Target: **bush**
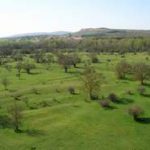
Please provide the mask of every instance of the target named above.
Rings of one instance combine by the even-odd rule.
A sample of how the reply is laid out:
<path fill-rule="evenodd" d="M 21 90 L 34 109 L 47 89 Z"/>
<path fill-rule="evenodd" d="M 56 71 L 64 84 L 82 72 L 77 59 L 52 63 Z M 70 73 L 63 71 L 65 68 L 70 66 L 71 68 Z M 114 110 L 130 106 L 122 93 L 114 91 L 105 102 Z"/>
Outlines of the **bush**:
<path fill-rule="evenodd" d="M 116 94 L 112 93 L 108 95 L 108 99 L 113 102 L 118 102 L 118 98 Z"/>
<path fill-rule="evenodd" d="M 9 117 L 6 115 L 0 115 L 0 128 L 8 128 L 12 126 L 12 124 Z"/>
<path fill-rule="evenodd" d="M 107 62 L 111 62 L 111 59 L 107 59 Z"/>
<path fill-rule="evenodd" d="M 144 95 L 144 94 L 146 90 L 144 86 L 140 86 L 139 88 L 138 86 L 138 91 L 140 95 Z"/>
<path fill-rule="evenodd" d="M 8 64 L 7 64 L 4 66 L 6 70 L 10 72 L 12 70 L 12 66 Z"/>
<path fill-rule="evenodd" d="M 100 104 L 103 108 L 109 108 L 110 106 L 110 101 L 108 100 L 102 100 L 101 99 Z"/>
<path fill-rule="evenodd" d="M 149 57 L 147 57 L 144 59 L 148 61 L 149 59 Z"/>
<path fill-rule="evenodd" d="M 133 91 L 129 90 L 125 92 L 127 93 L 125 94 L 132 95 L 134 94 Z"/>
<path fill-rule="evenodd" d="M 61 90 L 57 88 L 55 89 L 56 93 L 60 93 L 61 91 Z"/>
<path fill-rule="evenodd" d="M 99 98 L 99 96 L 95 94 L 91 94 L 93 95 L 90 95 L 90 99 L 93 100 L 98 100 Z"/>
<path fill-rule="evenodd" d="M 69 93 L 71 94 L 75 94 L 75 88 L 71 86 L 71 87 L 68 88 Z"/>
<path fill-rule="evenodd" d="M 100 60 L 96 57 L 92 57 L 92 63 L 98 63 L 99 61 Z"/>
<path fill-rule="evenodd" d="M 128 114 L 132 116 L 134 120 L 136 120 L 140 117 L 139 116 L 143 114 L 145 112 L 138 106 L 134 106 L 130 108 L 129 107 L 128 113 L 130 113 Z"/>
<path fill-rule="evenodd" d="M 42 101 L 41 103 L 40 101 L 40 106 L 43 107 L 47 107 L 51 105 L 46 101 Z"/>
<path fill-rule="evenodd" d="M 31 150 L 36 150 L 36 147 L 32 146 L 34 147 L 31 147 Z"/>
<path fill-rule="evenodd" d="M 32 88 L 32 92 L 37 95 L 40 94 L 39 89 L 35 88 Z"/>

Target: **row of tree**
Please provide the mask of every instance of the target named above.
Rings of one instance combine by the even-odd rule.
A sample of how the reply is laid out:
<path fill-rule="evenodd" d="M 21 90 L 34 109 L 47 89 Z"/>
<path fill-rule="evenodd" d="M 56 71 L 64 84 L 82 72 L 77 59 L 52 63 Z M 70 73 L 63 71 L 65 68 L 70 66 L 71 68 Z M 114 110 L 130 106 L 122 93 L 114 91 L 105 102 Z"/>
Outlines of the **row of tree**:
<path fill-rule="evenodd" d="M 150 38 L 140 38 L 142 37 L 136 38 L 96 38 L 92 37 L 90 38 L 84 38 L 80 39 L 70 38 L 43 38 L 39 40 L 33 38 L 29 39 L 10 40 L 0 40 L 0 52 L 1 56 L 13 55 L 14 54 L 19 51 L 20 53 L 29 54 L 33 53 L 39 49 L 41 49 L 47 52 L 54 52 L 58 50 L 69 51 L 77 50 L 81 51 L 98 52 L 112 52 L 110 53 L 117 52 L 121 53 L 130 52 L 137 52 L 150 51 L 149 46 L 150 48 Z"/>
<path fill-rule="evenodd" d="M 150 78 L 150 65 L 146 63 L 142 62 L 137 63 L 133 64 L 131 64 L 127 62 L 124 60 L 120 61 L 116 66 L 116 72 L 118 79 L 126 79 L 127 77 L 127 75 L 133 75 L 135 80 L 140 81 L 141 85 L 144 85 L 144 81 L 147 80 L 149 80 Z"/>

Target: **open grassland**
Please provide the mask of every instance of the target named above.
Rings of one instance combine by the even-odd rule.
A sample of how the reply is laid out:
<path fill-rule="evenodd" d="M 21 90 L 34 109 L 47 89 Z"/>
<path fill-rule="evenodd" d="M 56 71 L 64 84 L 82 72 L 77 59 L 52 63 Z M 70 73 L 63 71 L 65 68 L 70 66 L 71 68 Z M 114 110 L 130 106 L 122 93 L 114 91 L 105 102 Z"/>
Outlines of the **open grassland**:
<path fill-rule="evenodd" d="M 34 147 L 38 150 L 149 150 L 150 146 L 150 99 L 149 95 L 143 96 L 140 95 L 137 90 L 139 82 L 134 80 L 132 76 L 129 75 L 127 80 L 118 80 L 115 73 L 115 67 L 118 62 L 123 59 L 131 63 L 142 62 L 150 63 L 150 59 L 148 60 L 144 59 L 149 56 L 145 53 L 141 53 L 137 54 L 126 54 L 125 58 L 121 58 L 118 54 L 114 55 L 104 54 L 100 54 L 99 56 L 100 63 L 92 64 L 96 69 L 96 70 L 104 75 L 106 81 L 102 84 L 101 91 L 98 93 L 105 98 L 110 93 L 115 93 L 122 101 L 121 103 L 117 104 L 112 103 L 113 109 L 106 110 L 100 106 L 99 101 L 92 101 L 88 100 L 87 96 L 82 83 L 80 73 L 83 71 L 84 63 L 77 64 L 78 68 L 70 68 L 68 73 L 64 72 L 63 68 L 56 63 L 51 64 L 51 67 L 47 71 L 45 66 L 41 64 L 36 64 L 37 68 L 29 75 L 22 71 L 20 81 L 16 75 L 16 70 L 14 67 L 9 72 L 3 67 L 0 68 L 0 78 L 7 76 L 10 81 L 10 85 L 8 86 L 8 90 L 4 90 L 4 86 L 0 85 L 0 113 L 2 114 L 6 113 L 8 108 L 12 103 L 14 94 L 19 97 L 18 101 L 24 110 L 24 115 L 22 129 L 27 132 L 20 133 L 16 133 L 10 128 L 0 129 L 0 150 L 29 150 Z M 143 117 L 148 119 L 147 121 L 142 123 L 136 122 L 128 115 L 128 108 L 133 105 L 139 105 L 144 109 L 145 113 Z M 76 93 L 75 95 L 70 94 L 67 88 L 71 86 L 75 87 Z M 145 86 L 148 95 L 150 92 L 150 83 L 148 80 Z M 80 53 L 83 62 L 88 58 L 86 53 Z M 126 93 L 129 90 L 133 92 L 132 96 Z M 15 67 L 15 61 L 10 64 Z M 109 58 L 112 61 L 108 61 Z"/>

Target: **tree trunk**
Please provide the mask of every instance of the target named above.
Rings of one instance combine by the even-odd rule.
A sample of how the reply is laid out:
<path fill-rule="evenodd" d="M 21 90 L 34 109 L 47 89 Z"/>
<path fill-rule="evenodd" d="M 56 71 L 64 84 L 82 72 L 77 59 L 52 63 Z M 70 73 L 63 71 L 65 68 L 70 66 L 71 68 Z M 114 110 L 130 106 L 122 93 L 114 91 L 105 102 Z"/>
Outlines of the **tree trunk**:
<path fill-rule="evenodd" d="M 74 68 L 78 68 L 77 67 L 75 63 L 73 64 Z"/>
<path fill-rule="evenodd" d="M 142 78 L 141 83 L 141 85 L 144 85 L 144 80 Z"/>
<path fill-rule="evenodd" d="M 16 133 L 20 132 L 20 130 L 18 125 L 15 125 L 15 131 Z"/>
<path fill-rule="evenodd" d="M 63 68 L 65 69 L 65 73 L 69 72 L 68 71 L 68 68 L 67 67 Z"/>

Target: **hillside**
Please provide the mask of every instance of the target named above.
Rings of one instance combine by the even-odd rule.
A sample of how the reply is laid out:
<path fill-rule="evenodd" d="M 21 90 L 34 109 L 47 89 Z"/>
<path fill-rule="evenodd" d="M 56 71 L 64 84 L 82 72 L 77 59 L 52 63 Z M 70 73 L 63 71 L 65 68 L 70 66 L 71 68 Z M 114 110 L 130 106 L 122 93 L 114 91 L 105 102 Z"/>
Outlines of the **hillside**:
<path fill-rule="evenodd" d="M 31 33 L 19 34 L 5 38 L 13 39 L 16 38 L 32 38 L 54 37 L 66 37 L 70 36 L 75 37 L 89 37 L 93 36 L 105 38 L 116 37 L 116 38 L 119 37 L 123 38 L 128 37 L 150 37 L 150 30 L 135 30 L 121 29 L 117 29 L 101 28 L 87 28 L 83 29 L 79 30 L 81 31 L 74 32 L 64 31 L 48 32 L 43 32 Z"/>
<path fill-rule="evenodd" d="M 101 28 L 89 28 L 85 29 L 82 29 L 79 31 L 73 34 L 73 35 L 78 36 L 83 36 L 81 37 L 89 36 L 93 36 L 108 37 L 145 37 L 150 36 L 150 30 L 131 30 L 121 29 L 117 29 Z"/>
<path fill-rule="evenodd" d="M 60 36 L 58 37 L 66 36 L 70 34 L 70 32 L 64 31 L 57 31 L 55 32 L 41 32 L 29 33 L 19 34 L 8 37 L 9 38 L 19 38 L 34 37 L 47 37 Z"/>

